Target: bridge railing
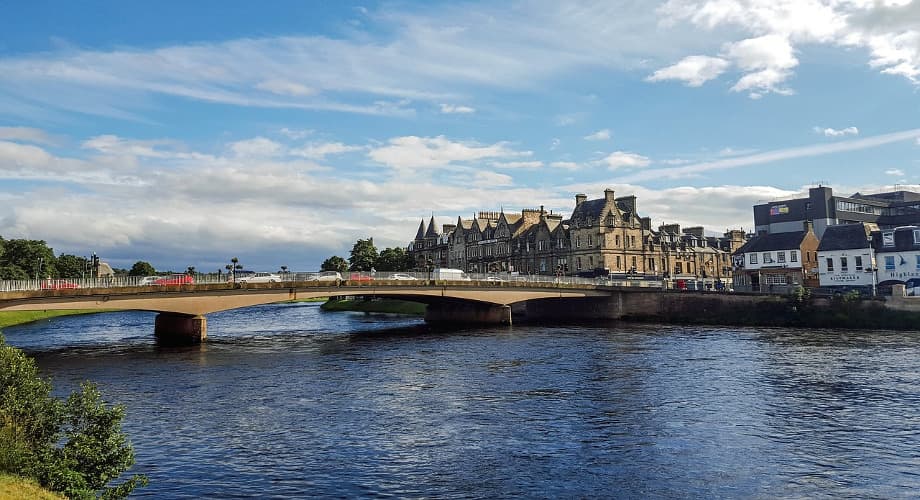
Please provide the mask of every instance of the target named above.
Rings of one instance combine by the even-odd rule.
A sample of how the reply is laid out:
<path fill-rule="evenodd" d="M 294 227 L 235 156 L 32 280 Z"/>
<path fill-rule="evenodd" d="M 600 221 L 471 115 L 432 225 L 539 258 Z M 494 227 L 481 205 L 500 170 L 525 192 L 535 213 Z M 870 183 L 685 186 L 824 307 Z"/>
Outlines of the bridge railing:
<path fill-rule="evenodd" d="M 0 280 L 0 293 L 16 291 L 45 290 L 61 290 L 81 288 L 90 288 L 148 287 L 167 288 L 185 284 L 215 284 L 232 282 L 241 276 L 209 274 L 198 274 L 194 276 L 172 275 L 152 277 L 126 276 L 105 277 L 101 278 L 22 280 Z M 496 273 L 465 273 L 458 276 L 450 276 L 449 281 L 468 281 L 499 286 L 503 283 L 545 283 L 569 285 L 599 285 L 625 287 L 668 288 L 665 281 L 650 279 L 610 279 L 606 277 L 592 278 L 566 276 Z M 314 272 L 296 272 L 280 273 L 276 275 L 279 281 L 288 282 L 361 282 L 388 280 L 426 286 L 436 280 L 438 273 L 420 272 L 381 272 L 342 272 L 338 276 Z"/>

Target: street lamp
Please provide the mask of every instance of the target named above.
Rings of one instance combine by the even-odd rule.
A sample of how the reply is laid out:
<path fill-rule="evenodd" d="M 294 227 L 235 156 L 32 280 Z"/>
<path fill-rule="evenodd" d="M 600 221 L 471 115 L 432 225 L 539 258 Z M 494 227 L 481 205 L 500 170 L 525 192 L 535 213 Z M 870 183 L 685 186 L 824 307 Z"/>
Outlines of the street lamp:
<path fill-rule="evenodd" d="M 426 266 L 428 274 L 428 280 L 430 283 L 431 277 L 431 273 L 433 269 L 433 262 L 431 258 L 426 259 Z"/>
<path fill-rule="evenodd" d="M 36 280 L 40 279 L 43 263 L 43 257 L 39 257 L 38 263 L 38 267 L 36 273 Z"/>

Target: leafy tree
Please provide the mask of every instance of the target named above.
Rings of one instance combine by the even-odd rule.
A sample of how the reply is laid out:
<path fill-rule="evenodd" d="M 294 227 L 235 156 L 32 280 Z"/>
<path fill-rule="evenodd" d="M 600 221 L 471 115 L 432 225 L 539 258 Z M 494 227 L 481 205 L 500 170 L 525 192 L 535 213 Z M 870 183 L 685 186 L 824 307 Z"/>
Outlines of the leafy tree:
<path fill-rule="evenodd" d="M 378 254 L 377 250 L 373 243 L 373 237 L 366 240 L 358 239 L 351 251 L 349 259 L 349 271 L 369 271 L 375 267 Z"/>
<path fill-rule="evenodd" d="M 79 392 L 72 393 L 66 402 L 51 397 L 51 384 L 39 377 L 35 362 L 20 351 L 5 344 L 0 335 L 0 471 L 33 478 L 45 487 L 64 494 L 70 498 L 96 498 L 98 493 L 104 498 L 125 498 L 135 487 L 146 485 L 148 480 L 143 476 L 134 476 L 119 485 L 107 487 L 108 483 L 119 476 L 134 464 L 134 452 L 121 428 L 124 412 L 123 406 L 108 407 L 102 400 L 101 395 L 92 383 L 84 383 Z"/>
<path fill-rule="evenodd" d="M 88 259 L 70 254 L 61 254 L 57 259 L 55 266 L 57 270 L 57 275 L 61 278 L 83 278 L 87 268 Z"/>
<path fill-rule="evenodd" d="M 376 264 L 377 271 L 408 271 L 414 267 L 414 262 L 410 255 L 402 248 L 387 248 L 381 251 Z"/>
<path fill-rule="evenodd" d="M 153 266 L 149 263 L 144 261 L 136 261 L 128 273 L 129 276 L 148 276 L 155 275 L 156 271 Z"/>
<path fill-rule="evenodd" d="M 194 276 L 196 272 L 196 270 L 195 266 L 188 266 L 186 272 L 187 275 Z"/>
<path fill-rule="evenodd" d="M 336 271 L 343 272 L 348 270 L 348 262 L 343 258 L 339 256 L 332 256 L 324 261 L 321 266 L 321 271 Z"/>
<path fill-rule="evenodd" d="M 39 266 L 41 266 L 40 278 L 50 277 L 57 278 L 57 272 L 53 250 L 42 240 L 13 239 L 4 241 L 4 252 L 0 261 L 0 265 L 7 266 L 15 266 L 21 269 L 30 277 L 35 277 L 39 272 Z"/>
<path fill-rule="evenodd" d="M 30 276 L 28 273 L 17 266 L 9 265 L 0 266 L 0 279 L 7 280 L 27 280 L 35 276 Z"/>

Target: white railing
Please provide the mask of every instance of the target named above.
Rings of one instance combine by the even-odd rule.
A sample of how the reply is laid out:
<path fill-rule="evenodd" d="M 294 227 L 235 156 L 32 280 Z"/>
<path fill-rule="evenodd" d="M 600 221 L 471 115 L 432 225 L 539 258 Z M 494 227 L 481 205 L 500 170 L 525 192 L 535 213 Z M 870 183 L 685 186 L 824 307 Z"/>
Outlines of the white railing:
<path fill-rule="evenodd" d="M 604 286 L 678 289 L 674 280 L 649 279 L 614 279 L 605 277 L 589 278 L 570 276 L 534 275 L 499 273 L 466 273 L 459 275 L 452 273 L 449 277 L 438 279 L 440 272 L 342 272 L 337 275 L 333 273 L 305 272 L 278 273 L 270 280 L 288 283 L 295 282 L 348 282 L 359 285 L 371 281 L 402 282 L 406 284 L 426 285 L 447 281 L 496 286 L 519 283 L 547 283 L 563 285 L 600 285 Z M 146 287 L 167 289 L 185 284 L 218 284 L 232 283 L 241 279 L 241 275 L 196 274 L 195 276 L 175 275 L 152 277 L 121 276 L 106 278 L 23 280 L 0 280 L 0 293 L 18 291 L 84 289 L 103 289 L 127 287 Z M 251 283 L 264 282 L 270 278 L 250 279 Z M 691 289 L 703 289 L 695 283 Z"/>

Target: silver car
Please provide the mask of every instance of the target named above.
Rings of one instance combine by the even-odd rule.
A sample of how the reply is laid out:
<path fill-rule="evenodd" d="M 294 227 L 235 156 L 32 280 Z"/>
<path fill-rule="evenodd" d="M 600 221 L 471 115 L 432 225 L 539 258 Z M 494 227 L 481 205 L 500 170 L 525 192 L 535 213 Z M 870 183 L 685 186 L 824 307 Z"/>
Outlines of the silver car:
<path fill-rule="evenodd" d="M 242 283 L 274 283 L 282 281 L 280 275 L 264 272 L 259 272 L 246 276 L 241 277 L 237 279 L 237 282 Z"/>

